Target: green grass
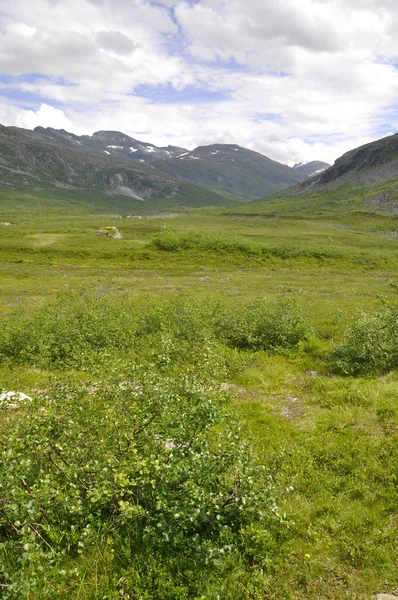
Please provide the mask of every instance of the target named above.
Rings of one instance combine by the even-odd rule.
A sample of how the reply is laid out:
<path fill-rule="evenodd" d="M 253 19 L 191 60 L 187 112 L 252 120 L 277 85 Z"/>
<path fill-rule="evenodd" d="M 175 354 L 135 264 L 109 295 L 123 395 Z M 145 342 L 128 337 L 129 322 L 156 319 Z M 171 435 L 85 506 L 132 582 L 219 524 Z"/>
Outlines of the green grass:
<path fill-rule="evenodd" d="M 398 384 L 396 350 L 397 262 L 396 216 L 364 211 L 362 190 L 330 190 L 324 195 L 273 199 L 241 207 L 194 210 L 190 212 L 133 214 L 128 206 L 66 201 L 64 196 L 1 194 L 0 219 L 13 225 L 0 228 L 0 310 L 3 321 L 0 334 L 0 389 L 16 389 L 33 396 L 34 403 L 15 411 L 1 409 L 0 440 L 4 453 L 1 497 L 8 503 L 0 525 L 0 583 L 17 587 L 1 589 L 4 596 L 39 600 L 62 596 L 74 598 L 266 599 L 370 599 L 375 592 L 397 592 L 398 484 Z M 229 489 L 236 476 L 247 482 L 247 500 L 239 494 L 239 518 L 221 509 L 220 519 L 229 529 L 201 525 L 199 550 L 190 545 L 192 529 L 179 529 L 177 513 L 191 515 L 188 502 L 206 507 L 205 497 Z M 205 444 L 212 469 L 181 455 L 181 470 L 170 476 L 167 456 L 160 452 L 159 472 L 155 468 L 158 439 L 180 439 L 186 445 L 192 426 L 204 427 L 194 443 Z M 162 420 L 154 421 L 127 461 L 113 466 L 112 458 L 155 405 L 162 409 Z M 122 471 L 136 481 L 148 502 L 134 500 L 147 514 L 131 513 L 131 493 L 118 477 Z M 157 537 L 150 525 L 162 510 L 162 526 L 183 534 L 177 538 Z M 96 237 L 97 227 L 115 226 L 123 232 L 123 240 Z M 19 530 L 24 518 L 46 541 L 29 529 L 21 542 L 9 521 Z M 81 510 L 71 516 L 65 496 L 84 499 Z M 178 492 L 189 480 L 198 482 L 198 488 L 185 488 L 187 503 L 182 506 Z M 66 462 L 62 474 L 55 454 L 46 450 L 54 442 Z M 140 465 L 146 451 L 152 458 L 149 479 Z M 90 460 L 97 461 L 113 475 L 100 477 Z M 67 480 L 79 472 L 80 482 L 74 492 Z M 29 517 L 33 499 L 38 512 Z M 251 484 L 249 470 L 258 468 Z M 379 346 L 367 342 L 376 335 Z M 236 416 L 241 422 L 240 433 L 235 426 Z"/>

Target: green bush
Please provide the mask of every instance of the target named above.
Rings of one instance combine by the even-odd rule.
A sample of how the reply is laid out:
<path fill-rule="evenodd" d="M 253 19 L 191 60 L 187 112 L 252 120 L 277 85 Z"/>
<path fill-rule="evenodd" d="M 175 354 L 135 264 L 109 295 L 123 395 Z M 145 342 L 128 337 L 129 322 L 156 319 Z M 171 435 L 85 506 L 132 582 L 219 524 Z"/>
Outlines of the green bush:
<path fill-rule="evenodd" d="M 155 236 L 151 242 L 151 246 L 158 250 L 176 252 L 191 249 L 196 249 L 208 251 L 225 252 L 237 252 L 245 254 L 261 254 L 261 246 L 257 243 L 253 242 L 247 238 L 233 237 L 225 237 L 203 232 L 198 233 L 194 232 L 184 233 L 177 232 L 170 230 L 165 230 Z"/>
<path fill-rule="evenodd" d="M 332 369 L 337 373 L 345 375 L 367 375 L 385 373 L 398 366 L 398 308 L 386 307 L 372 315 L 360 313 L 357 318 L 355 325 L 348 329 L 343 343 L 335 349 L 331 357 Z"/>
<path fill-rule="evenodd" d="M 144 359 L 164 369 L 178 370 L 180 365 L 190 363 L 201 369 L 215 372 L 220 367 L 225 350 L 225 344 L 238 349 L 275 351 L 294 347 L 308 335 L 308 328 L 293 298 L 282 297 L 272 302 L 260 299 L 248 304 L 227 307 L 212 299 L 202 302 L 181 294 L 165 301 L 144 299 L 133 301 L 125 298 L 117 300 L 105 297 L 93 297 L 87 294 L 63 294 L 52 303 L 28 316 L 17 313 L 11 315 L 0 329 L 0 361 L 14 364 L 31 364 L 44 368 L 70 368 L 90 370 L 104 368 L 114 360 L 133 361 Z"/>
<path fill-rule="evenodd" d="M 118 581 L 130 581 L 128 592 L 141 597 L 158 597 L 159 590 L 169 582 L 180 582 L 181 590 L 174 597 L 195 598 L 204 579 L 202 569 L 220 568 L 226 558 L 235 552 L 241 529 L 252 522 L 258 522 L 267 510 L 272 517 L 274 508 L 269 498 L 270 486 L 260 469 L 250 469 L 246 452 L 239 440 L 238 431 L 223 407 L 225 399 L 215 386 L 208 393 L 195 377 L 165 378 L 141 368 L 132 371 L 122 385 L 98 383 L 95 390 L 65 384 L 34 400 L 22 419 L 17 420 L 8 434 L 1 437 L 0 488 L 2 507 L 0 514 L 0 547 L 3 557 L 0 573 L 4 598 L 55 598 L 66 588 L 76 590 L 86 565 L 102 556 L 106 563 L 102 572 L 114 574 Z M 183 571 L 189 568 L 192 572 L 188 581 Z"/>
<path fill-rule="evenodd" d="M 107 299 L 86 294 L 62 294 L 52 303 L 26 317 L 18 313 L 10 316 L 0 331 L 0 360 L 8 360 L 14 363 L 33 363 L 43 367 L 55 364 L 68 367 L 72 366 L 79 367 L 86 363 L 89 355 L 104 353 L 117 349 L 129 348 L 135 327 L 134 322 L 134 315 Z"/>
<path fill-rule="evenodd" d="M 248 257 L 289 259 L 301 257 L 315 258 L 319 260 L 328 259 L 337 259 L 343 257 L 342 253 L 338 250 L 325 245 L 321 246 L 302 246 L 281 244 L 276 246 L 263 245 L 257 241 L 248 238 L 237 236 L 229 236 L 229 237 L 200 232 L 179 232 L 167 229 L 159 233 L 151 240 L 150 245 L 154 249 L 167 252 L 178 252 L 189 250 L 212 251 L 218 253 L 223 253 L 243 255 Z"/>
<path fill-rule="evenodd" d="M 309 334 L 309 328 L 301 314 L 295 299 L 287 297 L 283 297 L 272 301 L 262 298 L 240 307 L 236 308 L 234 312 L 225 313 L 218 324 L 218 334 L 229 344 L 235 347 L 257 351 L 259 350 L 274 351 L 291 348 L 295 346 L 301 341 L 307 338 Z"/>

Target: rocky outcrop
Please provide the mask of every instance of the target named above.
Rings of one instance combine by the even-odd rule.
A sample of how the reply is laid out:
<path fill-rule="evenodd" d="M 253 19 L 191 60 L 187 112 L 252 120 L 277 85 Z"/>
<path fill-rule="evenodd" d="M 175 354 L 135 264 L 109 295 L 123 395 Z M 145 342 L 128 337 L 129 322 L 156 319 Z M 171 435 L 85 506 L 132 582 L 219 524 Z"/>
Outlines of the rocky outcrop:
<path fill-rule="evenodd" d="M 108 237 L 106 238 L 120 239 L 123 237 L 122 234 L 116 227 L 112 226 L 106 226 L 108 227 L 103 227 L 98 229 L 96 233 L 99 236 Z"/>
<path fill-rule="evenodd" d="M 19 409 L 22 405 L 32 401 L 32 398 L 22 392 L 16 391 L 5 391 L 0 396 L 0 408 L 6 409 L 15 410 Z"/>

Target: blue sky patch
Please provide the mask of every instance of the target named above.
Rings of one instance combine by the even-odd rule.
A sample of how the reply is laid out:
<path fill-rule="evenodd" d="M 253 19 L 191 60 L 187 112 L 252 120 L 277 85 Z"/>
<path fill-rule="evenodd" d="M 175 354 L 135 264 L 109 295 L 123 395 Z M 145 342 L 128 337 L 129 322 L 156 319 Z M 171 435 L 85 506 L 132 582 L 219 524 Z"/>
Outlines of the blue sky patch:
<path fill-rule="evenodd" d="M 219 57 L 210 63 L 215 66 L 229 71 L 246 72 L 250 71 L 246 64 L 240 63 L 234 58 L 230 57 L 226 60 L 224 60 Z"/>
<path fill-rule="evenodd" d="M 373 131 L 374 135 L 377 137 L 385 137 L 394 133 L 393 126 L 391 122 L 389 123 L 381 124 L 375 127 Z M 396 115 L 396 119 L 398 120 L 398 115 Z"/>
<path fill-rule="evenodd" d="M 37 110 L 42 103 L 49 104 L 55 108 L 63 107 L 63 103 L 58 101 L 53 98 L 49 98 L 43 95 L 20 90 L 10 87 L 3 87 L 0 83 L 0 95 L 15 104 L 19 105 L 23 108 Z"/>
<path fill-rule="evenodd" d="M 38 81 L 43 81 L 52 82 L 53 84 L 68 87 L 74 86 L 75 84 L 67 80 L 63 77 L 58 77 L 54 78 L 43 74 L 37 73 L 27 73 L 19 75 L 13 75 L 6 73 L 0 73 L 0 84 L 4 84 L 8 85 L 15 84 L 17 85 L 21 83 L 34 83 Z"/>
<path fill-rule="evenodd" d="M 23 108 L 36 109 L 43 103 L 47 103 L 56 108 L 62 107 L 63 103 L 45 95 L 45 90 L 41 93 L 20 89 L 21 84 L 33 84 L 37 82 L 43 81 L 66 87 L 75 85 L 62 77 L 56 78 L 51 77 L 38 73 L 29 73 L 16 76 L 5 73 L 0 73 L 0 95 L 16 104 L 20 104 Z"/>
<path fill-rule="evenodd" d="M 396 132 L 398 121 L 398 104 L 396 105 L 391 105 L 386 109 L 382 115 L 376 115 L 372 120 L 372 133 L 377 137 L 385 137 L 392 134 Z"/>
<path fill-rule="evenodd" d="M 256 122 L 270 121 L 279 123 L 283 123 L 283 118 L 280 114 L 271 112 L 269 113 L 258 113 L 254 116 L 253 120 Z"/>
<path fill-rule="evenodd" d="M 178 103 L 201 104 L 219 102 L 229 99 L 230 91 L 213 91 L 208 89 L 195 86 L 187 86 L 181 90 L 177 90 L 170 85 L 162 85 L 156 86 L 144 84 L 136 87 L 133 95 L 146 98 L 153 103 L 168 104 Z"/>

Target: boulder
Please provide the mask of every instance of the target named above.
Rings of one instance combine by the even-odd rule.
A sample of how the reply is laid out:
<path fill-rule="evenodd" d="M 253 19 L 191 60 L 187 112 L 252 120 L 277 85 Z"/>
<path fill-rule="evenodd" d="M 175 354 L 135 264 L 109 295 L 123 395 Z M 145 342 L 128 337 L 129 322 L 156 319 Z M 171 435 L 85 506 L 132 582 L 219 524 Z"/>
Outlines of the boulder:
<path fill-rule="evenodd" d="M 4 392 L 0 395 L 0 408 L 10 409 L 13 410 L 17 410 L 23 404 L 27 402 L 31 402 L 32 398 L 22 392 L 8 391 Z"/>
<path fill-rule="evenodd" d="M 103 227 L 98 229 L 96 233 L 99 237 L 100 236 L 116 239 L 120 239 L 122 238 L 122 234 L 116 227 L 112 226 L 106 226 L 108 227 Z"/>

